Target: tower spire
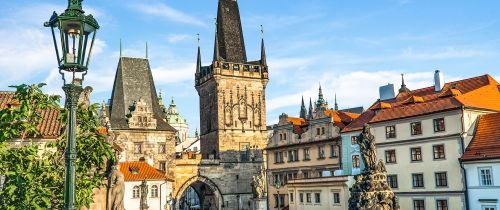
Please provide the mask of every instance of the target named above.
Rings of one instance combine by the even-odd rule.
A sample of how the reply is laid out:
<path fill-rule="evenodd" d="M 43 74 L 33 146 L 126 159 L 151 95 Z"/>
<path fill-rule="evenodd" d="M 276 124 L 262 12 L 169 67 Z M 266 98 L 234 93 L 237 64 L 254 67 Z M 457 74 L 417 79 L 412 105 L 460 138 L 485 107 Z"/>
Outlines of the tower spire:
<path fill-rule="evenodd" d="M 146 40 L 146 49 L 145 47 L 146 51 L 146 59 L 148 59 L 148 43 Z"/>
<path fill-rule="evenodd" d="M 402 81 L 401 86 L 399 90 L 399 93 L 406 92 L 410 92 L 410 91 L 407 87 L 404 80 L 404 74 L 401 74 L 401 77 Z"/>
<path fill-rule="evenodd" d="M 201 72 L 201 53 L 200 40 L 200 36 L 201 35 L 197 34 L 198 49 L 197 50 L 197 59 L 196 74 L 202 73 Z"/>
<path fill-rule="evenodd" d="M 313 111 L 312 99 L 310 98 L 309 108 L 308 110 L 307 119 L 312 119 Z"/>
<path fill-rule="evenodd" d="M 234 0 L 219 0 L 217 18 L 217 26 L 218 30 L 217 37 L 220 58 L 226 61 L 236 63 L 246 63 L 247 60 L 245 47 L 242 27 L 238 3 L 238 1 Z"/>
<path fill-rule="evenodd" d="M 264 30 L 263 25 L 259 25 L 261 26 L 261 37 L 262 35 L 261 40 L 261 65 L 267 65 L 266 56 L 264 40 Z"/>
<path fill-rule="evenodd" d="M 306 111 L 307 113 L 304 101 L 304 97 L 302 95 L 302 99 L 300 113 L 300 118 L 301 118 L 305 119 L 306 117 Z"/>
<path fill-rule="evenodd" d="M 122 39 L 120 39 L 119 47 L 120 49 L 120 59 L 122 56 Z"/>
<path fill-rule="evenodd" d="M 319 88 L 318 97 L 316 104 L 317 107 L 316 108 L 322 107 L 322 106 L 326 105 L 326 104 L 323 94 L 321 84 L 319 84 Z"/>
<path fill-rule="evenodd" d="M 215 20 L 215 37 L 214 50 L 214 54 L 213 61 L 217 61 L 220 60 L 219 44 L 218 35 L 218 21 L 217 23 L 218 19 L 216 17 Z"/>

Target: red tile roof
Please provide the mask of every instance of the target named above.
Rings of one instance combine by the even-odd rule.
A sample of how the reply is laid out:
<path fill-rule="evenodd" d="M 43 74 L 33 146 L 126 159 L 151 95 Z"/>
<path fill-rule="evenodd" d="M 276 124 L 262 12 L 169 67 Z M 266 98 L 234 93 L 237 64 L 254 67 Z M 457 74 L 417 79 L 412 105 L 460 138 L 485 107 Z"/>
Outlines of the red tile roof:
<path fill-rule="evenodd" d="M 480 116 L 475 132 L 474 136 L 471 142 L 468 146 L 465 152 L 461 158 L 462 161 L 468 161 L 500 158 L 500 113 L 494 113 Z"/>
<path fill-rule="evenodd" d="M 57 108 L 52 109 L 48 109 L 40 111 L 42 119 L 40 123 L 37 127 L 38 131 L 39 131 L 40 135 L 39 137 L 47 139 L 51 139 L 59 137 L 61 130 L 61 122 L 59 118 L 60 114 L 60 110 Z M 14 92 L 0 91 L 0 109 L 5 109 L 12 105 L 16 105 L 17 103 L 14 98 L 15 94 Z"/>
<path fill-rule="evenodd" d="M 292 124 L 293 125 L 304 125 L 306 122 L 306 120 L 302 118 L 292 117 L 288 117 L 288 122 Z"/>
<path fill-rule="evenodd" d="M 440 92 L 436 92 L 433 86 L 428 87 L 398 94 L 395 99 L 385 100 L 380 103 L 376 103 L 369 109 L 374 110 L 378 110 L 377 114 L 369 122 L 374 123 L 379 122 L 409 117 L 465 107 L 493 110 L 500 110 L 500 96 L 499 83 L 493 79 L 489 74 L 453 82 L 446 83 Z M 389 109 L 387 105 L 382 106 L 382 102 L 390 104 Z M 382 109 L 379 107 L 387 107 Z"/>
<path fill-rule="evenodd" d="M 157 169 L 145 162 L 124 162 L 120 163 L 120 170 L 124 176 L 125 181 L 131 181 L 154 180 L 165 180 L 174 181 L 171 179 L 167 178 L 167 176 L 163 172 L 158 169 Z"/>
<path fill-rule="evenodd" d="M 343 133 L 347 132 L 358 131 L 362 130 L 365 124 L 367 123 L 375 116 L 376 112 L 372 110 L 367 110 L 364 112 L 357 118 L 345 127 L 343 128 L 341 132 Z"/>
<path fill-rule="evenodd" d="M 360 116 L 360 114 L 355 113 L 351 113 L 347 112 L 339 111 L 331 109 L 327 109 L 326 111 L 325 109 L 325 114 L 333 118 L 334 124 L 342 129 L 344 127 Z"/>

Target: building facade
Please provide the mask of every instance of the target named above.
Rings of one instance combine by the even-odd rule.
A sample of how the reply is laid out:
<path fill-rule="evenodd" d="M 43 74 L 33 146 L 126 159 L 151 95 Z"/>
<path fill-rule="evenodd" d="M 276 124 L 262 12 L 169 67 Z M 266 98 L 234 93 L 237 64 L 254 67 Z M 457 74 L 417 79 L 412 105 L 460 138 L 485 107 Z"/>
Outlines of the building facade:
<path fill-rule="evenodd" d="M 467 187 L 467 195 L 468 205 L 467 209 L 474 210 L 495 210 L 500 209 L 500 113 L 494 113 L 485 115 L 478 117 L 473 129 L 469 134 L 472 139 L 461 159 L 462 166 L 465 170 Z"/>
<path fill-rule="evenodd" d="M 387 168 L 389 184 L 398 197 L 401 209 L 413 209 L 417 210 L 430 209 L 466 209 L 466 195 L 465 175 L 458 161 L 469 142 L 466 137 L 474 122 L 478 116 L 500 110 L 500 103 L 494 103 L 500 100 L 500 94 L 498 90 L 498 83 L 491 76 L 487 75 L 446 83 L 442 79 L 437 70 L 435 86 L 414 90 L 409 90 L 403 82 L 398 94 L 393 98 L 378 101 L 369 109 L 375 113 L 368 122 L 371 126 L 377 143 L 377 154 L 379 158 L 384 160 Z M 485 96 L 492 100 L 484 100 Z"/>
<path fill-rule="evenodd" d="M 311 102 L 307 113 L 303 99 L 301 108 L 300 117 L 290 117 L 285 114 L 280 115 L 279 123 L 273 126 L 273 131 L 266 148 L 268 173 L 268 201 L 269 209 L 278 209 L 278 205 L 292 209 L 346 209 L 348 193 L 347 176 L 336 176 L 341 166 L 341 147 L 340 130 L 355 119 L 359 114 L 346 112 L 328 108 L 327 102 L 324 100 L 321 87 L 314 108 Z M 276 183 L 280 184 L 279 188 Z"/>

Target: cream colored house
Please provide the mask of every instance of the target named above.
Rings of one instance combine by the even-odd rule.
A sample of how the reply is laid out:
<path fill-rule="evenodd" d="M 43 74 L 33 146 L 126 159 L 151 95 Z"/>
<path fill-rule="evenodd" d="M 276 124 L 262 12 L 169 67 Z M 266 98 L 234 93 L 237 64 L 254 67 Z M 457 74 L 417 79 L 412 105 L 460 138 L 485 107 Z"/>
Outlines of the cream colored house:
<path fill-rule="evenodd" d="M 309 113 L 307 115 L 303 104 L 300 118 L 292 117 L 282 113 L 279 123 L 273 126 L 273 132 L 266 149 L 267 156 L 268 194 L 268 201 L 269 209 L 278 209 L 278 201 L 282 208 L 297 209 L 345 209 L 348 196 L 347 177 L 335 176 L 341 166 L 340 161 L 340 130 L 355 119 L 359 114 L 329 109 L 320 89 L 319 98 L 313 111 L 312 103 L 310 103 Z M 273 184 L 278 181 L 282 182 L 280 188 L 276 188 Z"/>
<path fill-rule="evenodd" d="M 466 188 L 464 180 L 464 172 L 460 165 L 458 160 L 462 155 L 470 140 L 467 135 L 477 117 L 484 114 L 500 110 L 500 94 L 497 83 L 491 76 L 486 75 L 448 83 L 443 82 L 439 72 L 436 72 L 435 86 L 410 91 L 403 82 L 398 95 L 394 98 L 376 102 L 370 109 L 376 113 L 369 121 L 376 139 L 378 158 L 384 160 L 388 173 L 388 181 L 399 199 L 401 209 L 415 210 L 434 209 L 440 210 L 455 209 L 466 209 Z"/>

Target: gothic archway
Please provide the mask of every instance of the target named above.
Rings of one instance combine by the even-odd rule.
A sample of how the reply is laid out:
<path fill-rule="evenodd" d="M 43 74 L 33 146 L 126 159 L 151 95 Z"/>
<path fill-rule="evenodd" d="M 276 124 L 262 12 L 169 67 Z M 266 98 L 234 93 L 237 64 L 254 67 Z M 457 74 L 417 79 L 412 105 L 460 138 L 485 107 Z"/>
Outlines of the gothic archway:
<path fill-rule="evenodd" d="M 203 176 L 194 176 L 186 181 L 177 191 L 175 198 L 176 200 L 175 209 L 182 210 L 186 209 L 191 210 L 222 210 L 223 198 L 218 187 L 208 178 Z M 193 196 L 197 196 L 197 198 L 193 198 Z M 198 203 L 196 202 L 198 199 Z"/>

